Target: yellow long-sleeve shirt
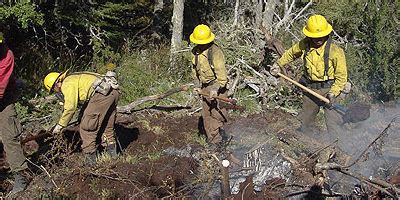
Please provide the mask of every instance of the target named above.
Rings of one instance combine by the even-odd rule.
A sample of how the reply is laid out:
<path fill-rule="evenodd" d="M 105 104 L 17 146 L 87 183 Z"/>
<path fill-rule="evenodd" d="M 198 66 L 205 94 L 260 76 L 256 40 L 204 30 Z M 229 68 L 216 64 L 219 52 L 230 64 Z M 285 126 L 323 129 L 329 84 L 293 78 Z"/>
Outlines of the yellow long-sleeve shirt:
<path fill-rule="evenodd" d="M 198 60 L 196 64 L 196 57 L 195 55 L 197 52 L 196 46 L 194 50 L 193 49 L 192 62 L 193 66 L 192 71 L 192 75 L 194 79 L 198 79 L 202 84 L 208 83 L 216 79 L 220 87 L 225 87 L 228 81 L 227 75 L 227 71 L 225 65 L 225 59 L 222 51 L 218 46 L 214 45 L 208 49 L 198 54 Z M 208 54 L 210 48 L 212 48 L 212 63 L 209 63 Z"/>
<path fill-rule="evenodd" d="M 318 81 L 335 80 L 330 90 L 335 96 L 338 96 L 343 89 L 347 81 L 347 69 L 345 55 L 343 49 L 336 44 L 332 43 L 330 48 L 329 57 L 328 78 L 324 76 L 325 69 L 324 58 L 324 52 L 327 41 L 321 47 L 317 48 L 313 48 L 311 47 L 305 58 L 305 72 L 307 76 L 313 81 Z M 306 50 L 306 45 L 307 39 L 304 39 L 294 45 L 283 54 L 281 58 L 277 61 L 278 65 L 283 66 L 293 61 L 298 58 L 303 57 Z"/>
<path fill-rule="evenodd" d="M 72 118 L 74 114 L 77 109 L 78 103 L 87 101 L 93 96 L 94 92 L 92 86 L 94 82 L 98 77 L 93 73 L 89 73 L 82 72 L 78 73 L 74 73 L 66 77 L 62 82 L 61 91 L 64 96 L 64 108 L 63 113 L 59 121 L 59 124 L 64 127 L 66 127 Z"/>

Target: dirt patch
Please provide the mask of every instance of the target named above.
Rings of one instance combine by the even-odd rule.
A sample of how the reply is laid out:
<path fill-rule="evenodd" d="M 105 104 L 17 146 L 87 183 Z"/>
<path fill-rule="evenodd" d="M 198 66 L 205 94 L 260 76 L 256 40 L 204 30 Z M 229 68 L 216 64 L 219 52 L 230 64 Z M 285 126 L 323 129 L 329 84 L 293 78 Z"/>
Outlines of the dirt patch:
<path fill-rule="evenodd" d="M 179 148 L 187 144 L 189 138 L 198 133 L 198 116 L 182 117 L 176 117 L 160 114 L 155 114 L 150 117 L 148 116 L 138 116 L 131 119 L 132 123 L 128 126 L 132 128 L 123 127 L 119 126 L 119 135 L 122 137 L 131 135 L 136 138 L 130 142 L 125 151 L 128 153 L 136 154 L 139 152 L 152 152 L 161 151 L 169 147 L 174 147 Z M 125 139 L 121 139 L 121 141 L 128 141 Z"/>
<path fill-rule="evenodd" d="M 163 155 L 163 150 L 169 147 L 179 148 L 185 146 L 192 137 L 197 137 L 198 129 L 198 116 L 187 117 L 174 117 L 162 114 L 152 114 L 150 115 L 139 115 L 125 119 L 125 123 L 119 124 L 116 129 L 124 154 L 117 159 L 107 158 L 101 158 L 95 166 L 88 167 L 83 164 L 84 160 L 79 152 L 75 152 L 65 157 L 58 165 L 47 169 L 52 178 L 45 173 L 39 170 L 37 175 L 21 198 L 44 197 L 51 197 L 97 199 L 101 198 L 122 199 L 136 198 L 145 199 L 184 197 L 189 193 L 197 168 L 197 162 L 191 158 Z"/>
<path fill-rule="evenodd" d="M 115 199 L 201 198 L 221 198 L 219 172 L 218 165 L 212 155 L 217 153 L 199 141 L 204 138 L 198 137 L 199 131 L 199 116 L 188 116 L 174 117 L 170 115 L 157 113 L 143 113 L 117 120 L 120 122 L 116 128 L 121 148 L 124 154 L 117 159 L 102 157 L 95 166 L 89 167 L 84 165 L 81 153 L 77 152 L 72 152 L 53 167 L 42 162 L 51 176 L 51 178 L 42 170 L 38 170 L 35 178 L 21 198 L 60 198 Z M 326 136 L 324 132 L 317 130 L 315 134 L 300 133 L 296 130 L 300 125 L 299 120 L 290 114 L 277 110 L 269 110 L 263 113 L 241 116 L 233 116 L 224 129 L 234 137 L 227 148 L 237 160 L 233 162 L 229 170 L 232 191 L 236 187 L 236 193 L 231 196 L 235 199 L 269 199 L 285 198 L 285 195 L 292 194 L 296 195 L 296 191 L 305 191 L 303 196 L 312 195 L 321 191 L 320 187 L 308 187 L 315 183 L 316 175 L 313 168 L 323 157 L 338 163 L 344 163 L 346 154 L 337 149 L 331 148 L 328 143 L 318 138 Z M 8 181 L 2 181 L 4 192 L 9 185 Z M 398 176 L 393 176 L 392 181 L 398 180 Z M 254 171 L 249 175 L 250 169 Z"/>

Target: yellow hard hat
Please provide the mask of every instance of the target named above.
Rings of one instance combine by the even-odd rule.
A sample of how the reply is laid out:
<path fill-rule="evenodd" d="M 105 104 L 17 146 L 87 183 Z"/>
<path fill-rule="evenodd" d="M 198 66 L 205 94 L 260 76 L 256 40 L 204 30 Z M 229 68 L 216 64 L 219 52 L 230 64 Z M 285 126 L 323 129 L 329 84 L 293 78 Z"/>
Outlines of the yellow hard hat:
<path fill-rule="evenodd" d="M 68 71 L 67 69 L 67 71 L 61 74 L 62 73 L 54 72 L 50 72 L 49 75 L 48 73 L 44 79 L 44 85 L 46 89 L 47 90 L 51 93 L 53 91 L 51 91 L 54 86 L 55 83 L 59 80 L 63 80 L 65 77 Z"/>
<path fill-rule="evenodd" d="M 321 15 L 314 15 L 310 17 L 309 18 L 306 25 L 303 29 L 303 33 L 308 37 L 313 38 L 320 38 L 328 35 L 332 32 L 333 28 L 332 27 L 327 21 L 325 17 Z"/>
<path fill-rule="evenodd" d="M 190 41 L 196 44 L 207 44 L 211 42 L 215 39 L 215 35 L 213 34 L 208 26 L 203 24 L 199 24 L 201 25 L 196 26 L 193 32 L 190 36 Z"/>

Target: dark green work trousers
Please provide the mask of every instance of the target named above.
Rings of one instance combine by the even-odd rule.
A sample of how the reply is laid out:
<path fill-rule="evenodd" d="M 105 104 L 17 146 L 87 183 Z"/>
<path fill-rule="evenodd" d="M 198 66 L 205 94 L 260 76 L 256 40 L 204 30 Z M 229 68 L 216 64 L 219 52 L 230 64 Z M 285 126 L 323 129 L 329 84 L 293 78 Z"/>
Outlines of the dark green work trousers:
<path fill-rule="evenodd" d="M 335 110 L 324 107 L 325 103 L 320 100 L 312 95 L 304 91 L 303 96 L 303 105 L 302 110 L 299 116 L 302 123 L 302 127 L 301 128 L 303 131 L 308 130 L 315 121 L 316 116 L 320 110 L 321 105 L 324 109 L 324 114 L 325 122 L 327 127 L 328 133 L 337 135 L 342 132 L 341 125 L 343 123 L 342 116 Z M 316 92 L 325 97 L 328 92 L 329 92 L 330 88 L 322 88 L 320 89 L 312 89 Z"/>
<path fill-rule="evenodd" d="M 6 157 L 12 171 L 16 172 L 27 169 L 27 165 L 25 161 L 25 157 L 18 137 L 21 133 L 21 125 L 17 117 L 14 104 L 8 104 L 0 113 L 0 133 L 2 142 L 4 146 L 4 150 L 6 153 Z"/>

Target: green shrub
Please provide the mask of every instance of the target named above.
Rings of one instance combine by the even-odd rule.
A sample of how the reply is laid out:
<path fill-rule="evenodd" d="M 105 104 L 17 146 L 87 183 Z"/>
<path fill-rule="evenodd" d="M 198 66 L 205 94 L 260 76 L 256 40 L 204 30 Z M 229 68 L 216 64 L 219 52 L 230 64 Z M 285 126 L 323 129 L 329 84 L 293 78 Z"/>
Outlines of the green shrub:
<path fill-rule="evenodd" d="M 346 51 L 349 71 L 349 76 L 355 86 L 370 94 L 374 99 L 386 101 L 395 99 L 400 97 L 400 83 L 399 79 L 400 75 L 400 68 L 398 67 L 400 63 L 400 37 L 397 19 L 400 14 L 400 2 L 392 0 L 384 1 L 374 1 L 362 0 L 360 1 L 352 1 L 340 4 L 324 1 L 318 4 L 316 8 L 319 12 L 327 16 L 328 20 L 333 23 L 334 28 L 340 35 L 348 40 Z"/>

